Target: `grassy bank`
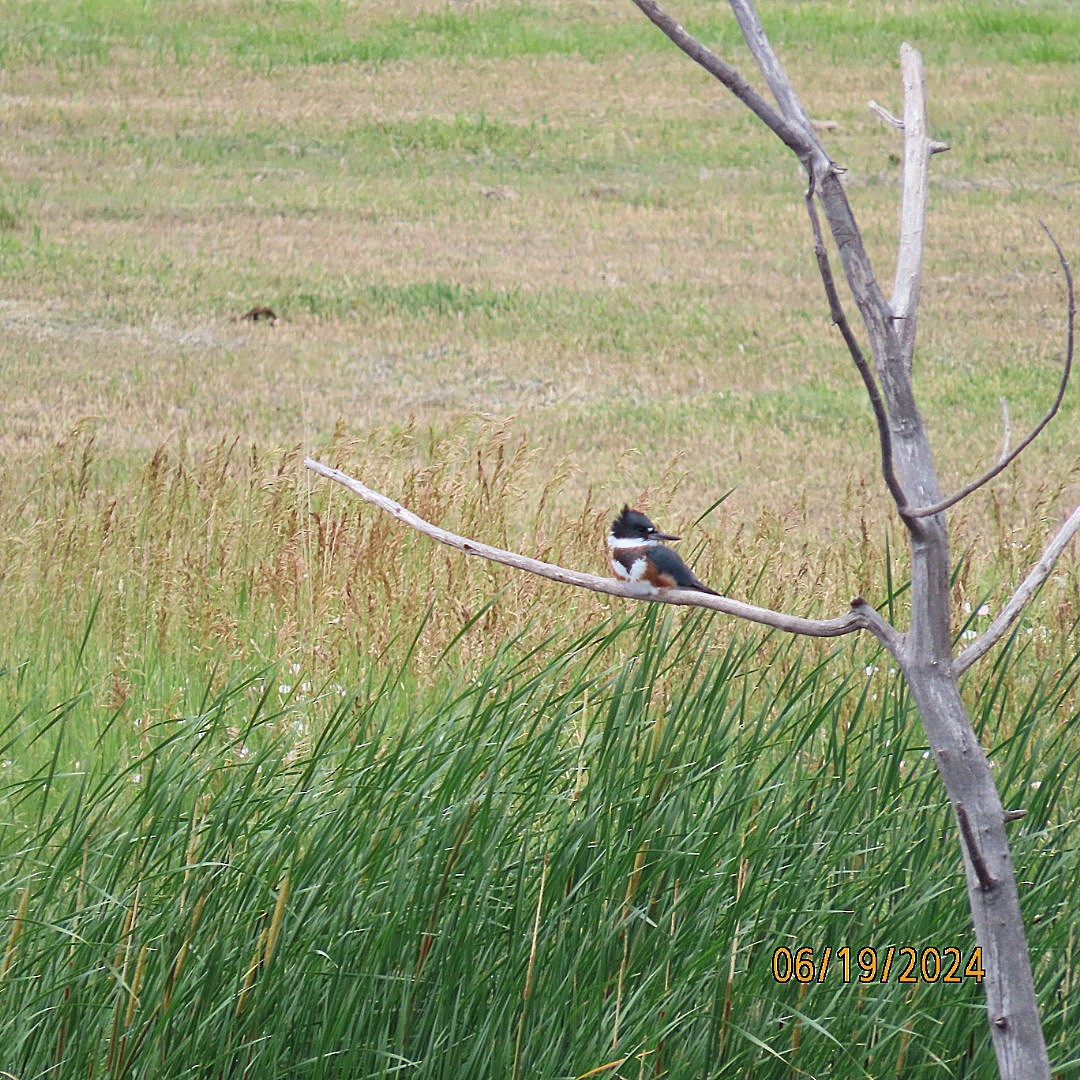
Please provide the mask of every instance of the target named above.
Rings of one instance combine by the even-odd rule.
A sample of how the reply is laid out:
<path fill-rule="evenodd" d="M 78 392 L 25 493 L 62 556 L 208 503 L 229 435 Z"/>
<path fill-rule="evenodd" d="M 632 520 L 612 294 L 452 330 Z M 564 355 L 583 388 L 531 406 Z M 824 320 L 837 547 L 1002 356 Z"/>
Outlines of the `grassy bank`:
<path fill-rule="evenodd" d="M 115 3 L 0 3 L 0 148 L 0 849 L 0 1066 L 23 1080 L 59 1077 L 720 1077 L 993 1075 L 976 978 L 858 981 L 860 947 L 973 950 L 957 848 L 909 701 L 871 642 L 806 646 L 691 613 L 659 613 L 559 589 L 445 552 L 301 470 L 307 454 L 341 467 L 453 531 L 582 569 L 602 570 L 606 522 L 628 500 L 677 532 L 703 579 L 735 597 L 827 617 L 861 594 L 903 625 L 907 569 L 877 471 L 871 416 L 825 312 L 794 169 L 775 145 L 623 3 Z M 898 200 L 896 136 L 864 108 L 868 97 L 898 107 L 898 43 L 911 39 L 927 58 L 932 130 L 954 148 L 935 158 L 917 383 L 948 490 L 969 478 L 1040 415 L 1056 388 L 1064 341 L 1062 288 L 1038 215 L 1074 257 L 1078 20 L 1071 4 L 941 3 L 913 5 L 780 4 L 763 15 L 839 162 L 883 281 L 889 279 Z M 1029 812 L 1011 827 L 1047 1035 L 1059 1074 L 1080 1073 L 1075 1043 L 1078 575 L 1068 552 L 1008 644 L 971 672 L 964 690 L 1009 805 Z M 984 629 L 1076 498 L 1080 429 L 1073 392 L 1056 423 L 1007 476 L 952 513 L 956 636 Z M 733 22 L 714 5 L 691 3 L 678 16 L 737 59 Z M 803 945 L 838 964 L 819 983 L 774 977 Z M 274 307 L 278 325 L 237 318 L 257 303 Z"/>

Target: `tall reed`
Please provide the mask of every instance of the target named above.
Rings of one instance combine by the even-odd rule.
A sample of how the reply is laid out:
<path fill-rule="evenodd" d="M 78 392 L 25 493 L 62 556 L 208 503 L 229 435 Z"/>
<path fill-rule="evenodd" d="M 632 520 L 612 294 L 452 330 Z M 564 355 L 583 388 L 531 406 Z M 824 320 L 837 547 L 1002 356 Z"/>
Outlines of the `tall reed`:
<path fill-rule="evenodd" d="M 803 655 L 797 642 L 771 642 L 785 663 L 761 667 L 762 637 L 721 635 L 709 620 L 652 610 L 532 646 L 511 639 L 471 677 L 418 700 L 404 659 L 342 692 L 327 684 L 282 704 L 277 671 L 265 669 L 206 693 L 199 709 L 122 732 L 97 719 L 100 739 L 128 750 L 66 764 L 62 731 L 85 724 L 90 696 L 32 703 L 2 729 L 0 752 L 7 765 L 3 891 L 10 910 L 0 981 L 0 1062 L 23 1080 L 47 1075 L 279 1077 L 642 1076 L 993 1076 L 976 981 L 861 982 L 835 965 L 820 982 L 777 981 L 776 950 L 823 949 L 957 948 L 967 962 L 973 946 L 949 818 L 903 687 L 886 671 L 852 669 L 848 648 L 825 658 Z M 1049 1038 L 1062 1068 L 1078 1065 L 1068 1038 L 1078 1000 L 1066 960 L 1074 954 L 1077 795 L 1064 780 L 1077 761 L 1071 701 L 1080 661 L 1023 695 L 1004 689 L 1022 646 L 1015 643 L 977 689 L 988 728 L 1008 712 L 1007 738 L 989 737 L 1009 804 L 1029 810 L 1014 830 Z"/>

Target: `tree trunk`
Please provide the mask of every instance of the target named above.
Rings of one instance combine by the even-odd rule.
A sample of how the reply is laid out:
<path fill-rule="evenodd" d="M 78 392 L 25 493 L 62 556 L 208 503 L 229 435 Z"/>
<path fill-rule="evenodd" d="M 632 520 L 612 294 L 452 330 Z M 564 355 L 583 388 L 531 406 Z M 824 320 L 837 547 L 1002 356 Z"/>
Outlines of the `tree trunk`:
<path fill-rule="evenodd" d="M 822 177 L 818 193 L 848 280 L 866 327 L 889 423 L 892 465 L 903 496 L 897 507 L 908 531 L 912 564 L 910 629 L 890 647 L 909 683 L 942 780 L 956 817 L 976 938 L 982 952 L 989 1025 L 1001 1080 L 1050 1080 L 1050 1065 L 1041 1026 L 1014 873 L 1005 832 L 1004 812 L 988 762 L 976 736 L 959 691 L 952 653 L 949 540 L 944 511 L 928 517 L 911 516 L 906 510 L 935 504 L 942 498 L 931 447 L 914 395 L 911 379 L 911 357 L 894 328 L 894 315 L 878 286 L 861 245 L 845 192 L 831 169 Z"/>
<path fill-rule="evenodd" d="M 860 597 L 845 616 L 824 620 L 801 618 L 716 595 L 681 589 L 660 589 L 651 601 L 706 607 L 793 633 L 831 637 L 868 629 L 893 655 L 908 682 L 956 820 L 976 938 L 981 951 L 991 1038 L 1002 1080 L 1050 1080 L 1050 1064 L 1041 1027 L 1015 878 L 1005 832 L 1005 814 L 986 758 L 958 690 L 959 675 L 1000 640 L 1050 572 L 1065 547 L 1080 530 L 1080 506 L 1074 510 L 988 631 L 954 660 L 952 648 L 949 536 L 944 512 L 996 476 L 1041 432 L 1057 411 L 1069 380 L 1074 344 L 1075 300 L 1068 262 L 1052 236 L 1068 290 L 1068 333 L 1065 362 L 1057 398 L 1038 425 L 1009 455 L 946 499 L 942 499 L 930 442 L 913 392 L 912 375 L 930 156 L 948 147 L 928 138 L 919 52 L 906 44 L 900 47 L 906 105 L 902 122 L 875 108 L 905 132 L 904 183 L 901 232 L 894 295 L 887 300 L 876 278 L 836 166 L 828 156 L 768 40 L 750 0 L 730 0 L 747 43 L 775 99 L 779 111 L 736 70 L 692 36 L 652 0 L 632 0 L 678 47 L 723 83 L 796 155 L 811 177 L 806 203 L 815 239 L 815 254 L 832 315 L 865 385 L 879 431 L 882 474 L 908 535 L 912 566 L 910 628 L 901 634 Z M 449 533 L 339 471 L 308 459 L 305 466 L 338 482 L 415 529 L 458 550 L 561 582 L 610 594 L 642 599 L 628 584 L 562 568 Z M 873 370 L 849 325 L 834 281 L 816 205 L 820 204 L 869 341 Z"/>
<path fill-rule="evenodd" d="M 899 657 L 957 820 L 976 939 L 981 949 L 985 991 L 991 1037 L 1001 1077 L 1010 1080 L 1039 1080 L 1050 1077 L 1050 1065 L 1041 1027 L 1013 867 L 1005 831 L 1005 815 L 985 754 L 978 742 L 948 664 L 927 655 Z"/>
<path fill-rule="evenodd" d="M 652 0 L 633 1 L 679 47 L 729 88 L 798 158 L 810 174 L 807 208 L 815 236 L 815 252 L 831 312 L 867 388 L 879 430 L 882 473 L 907 532 L 912 562 L 910 629 L 904 634 L 885 635 L 874 624 L 869 627 L 893 654 L 908 681 L 957 822 L 976 937 L 982 951 L 991 1037 L 1002 1080 L 1050 1080 L 1050 1066 L 1039 1017 L 1014 873 L 1006 839 L 1004 813 L 989 766 L 963 704 L 957 680 L 966 663 L 954 663 L 950 620 L 949 539 L 944 510 L 997 474 L 1010 457 L 947 500 L 942 499 L 930 442 L 915 397 L 912 379 L 930 157 L 947 147 L 930 139 L 927 129 L 921 56 L 907 43 L 900 48 L 905 100 L 903 121 L 885 116 L 903 130 L 905 147 L 901 228 L 894 296 L 887 300 L 875 274 L 837 168 L 822 145 L 762 27 L 752 0 L 730 0 L 745 40 L 775 100 L 776 109 L 729 64 L 701 44 Z M 873 372 L 847 320 L 833 277 L 814 202 L 820 205 L 868 338 Z M 1068 264 L 1057 248 L 1069 289 L 1069 339 L 1062 381 L 1056 402 L 1024 445 L 1033 439 L 1056 411 L 1068 379 L 1072 358 L 1074 303 Z"/>

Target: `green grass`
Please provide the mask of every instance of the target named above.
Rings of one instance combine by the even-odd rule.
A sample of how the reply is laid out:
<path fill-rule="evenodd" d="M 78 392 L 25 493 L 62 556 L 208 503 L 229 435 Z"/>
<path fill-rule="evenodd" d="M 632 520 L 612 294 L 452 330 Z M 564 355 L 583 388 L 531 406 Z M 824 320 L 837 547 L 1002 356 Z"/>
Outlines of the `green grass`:
<path fill-rule="evenodd" d="M 328 685 L 281 701 L 272 670 L 206 692 L 195 710 L 143 726 L 135 744 L 127 732 L 137 701 L 99 722 L 98 747 L 128 746 L 67 765 L 66 732 L 86 724 L 87 696 L 33 705 L 4 729 L 2 752 L 23 775 L 7 789 L 11 924 L 1 985 L 6 1063 L 28 1078 L 61 1061 L 65 1072 L 105 1075 L 416 1076 L 576 1076 L 623 1058 L 622 1076 L 826 1075 L 837 1066 L 850 1076 L 992 1076 L 978 1029 L 978 985 L 860 983 L 837 975 L 811 987 L 773 979 L 776 948 L 959 947 L 966 961 L 973 946 L 946 810 L 904 692 L 893 676 L 855 674 L 837 657 L 811 664 L 788 643 L 788 675 L 775 679 L 757 666 L 758 638 L 719 640 L 704 618 L 677 619 L 655 613 L 598 624 L 577 640 L 560 633 L 555 654 L 539 664 L 506 648 L 464 685 L 418 707 L 397 670 L 346 691 Z M 1042 986 L 1064 988 L 1072 943 L 1064 900 L 1080 884 L 1071 829 L 1077 806 L 1065 777 L 1077 762 L 1061 709 L 1078 675 L 1075 663 L 1028 698 L 1010 703 L 1016 731 L 994 754 L 1006 801 L 1030 812 L 1016 832 L 1035 964 Z M 1045 996 L 1047 1035 L 1062 1067 L 1068 1060 L 1067 997 Z M 991 723 L 1015 654 L 991 672 L 982 722 Z"/>
<path fill-rule="evenodd" d="M 775 949 L 880 946 L 974 948 L 948 812 L 908 698 L 884 658 L 867 642 L 824 648 L 732 627 L 727 621 L 566 596 L 554 621 L 546 587 L 455 558 L 320 486 L 297 493 L 294 457 L 272 462 L 228 444 L 184 457 L 160 453 L 125 491 L 87 441 L 72 441 L 19 510 L 21 542 L 0 569 L 9 633 L 0 680 L 0 747 L 7 926 L 0 981 L 0 1045 L 19 1080 L 64 1071 L 131 1077 L 207 1072 L 219 1076 L 576 1076 L 625 1057 L 619 1076 L 827 1075 L 841 1044 L 846 1075 L 992 1075 L 977 985 L 861 984 L 838 976 L 808 987 L 773 979 Z M 1036 970 L 1054 1061 L 1069 1063 L 1071 904 L 1077 881 L 1074 784 L 1078 674 L 1067 584 L 1051 585 L 1009 644 L 965 688 L 1007 804 L 1029 812 L 1013 829 Z M 322 448 L 329 460 L 357 455 L 377 474 L 409 445 L 418 463 L 402 497 L 428 515 L 524 548 L 514 510 L 527 450 L 495 430 L 477 458 L 467 444 L 405 430 L 388 442 Z M 766 544 L 791 549 L 783 525 L 714 554 L 710 580 L 761 601 L 817 611 L 792 578 L 770 574 Z M 903 604 L 903 566 L 869 562 L 864 571 L 891 591 L 868 593 L 882 608 Z M 969 568 L 957 567 L 957 594 L 973 595 Z M 956 633 L 984 627 L 988 617 L 973 609 Z"/>
<path fill-rule="evenodd" d="M 776 983 L 771 962 L 777 947 L 971 946 L 958 848 L 907 697 L 870 641 L 802 645 L 701 615 L 644 613 L 619 601 L 566 591 L 441 549 L 302 470 L 305 454 L 336 464 L 454 531 L 582 569 L 603 571 L 605 524 L 627 499 L 679 533 L 701 577 L 734 596 L 805 614 L 832 616 L 861 594 L 904 626 L 907 566 L 878 476 L 871 416 L 823 305 L 801 202 L 802 178 L 783 152 L 627 4 L 179 3 L 0 3 L 0 91 L 8 114 L 0 186 L 0 611 L 0 901 L 0 1067 L 18 1076 L 425 1077 L 992 1076 L 979 986 Z M 762 4 L 764 17 L 839 162 L 881 277 L 890 278 L 898 199 L 897 138 L 864 108 L 868 97 L 898 107 L 897 45 L 911 39 L 925 52 L 932 131 L 954 147 L 935 159 L 916 379 L 947 489 L 996 457 L 1005 397 L 1017 438 L 1055 391 L 1064 337 L 1061 282 L 1037 216 L 1074 252 L 1078 28 L 1072 4 Z M 1012 642 L 970 673 L 964 692 L 1009 804 L 1029 811 L 1011 829 L 1051 1054 L 1061 1076 L 1079 1072 L 1074 1048 L 1078 582 L 1071 551 L 1021 621 Z M 1080 431 L 1072 392 L 1058 420 L 1008 475 L 952 513 L 954 632 L 962 642 L 985 627 L 1075 498 Z M 734 21 L 714 4 L 687 3 L 678 17 L 735 59 Z M 283 316 L 277 327 L 234 319 L 262 302 Z"/>
<path fill-rule="evenodd" d="M 504 1 L 465 12 L 437 4 L 434 10 L 372 19 L 346 3 L 257 3 L 170 17 L 137 2 L 66 0 L 55 4 L 28 2 L 13 6 L 17 19 L 10 24 L 1 55 L 8 60 L 88 65 L 108 62 L 118 46 L 134 46 L 175 62 L 191 64 L 222 49 L 234 60 L 260 67 L 349 63 L 371 65 L 446 57 L 530 57 L 567 53 L 596 61 L 617 52 L 662 50 L 666 44 L 624 5 L 596 5 L 570 19 L 570 6 Z M 767 30 L 777 42 L 824 49 L 832 62 L 865 58 L 864 48 L 886 51 L 905 35 L 926 38 L 933 60 L 960 60 L 976 48 L 998 61 L 1013 63 L 1065 63 L 1077 61 L 1080 25 L 1073 7 L 1062 0 L 1046 0 L 1034 5 L 959 2 L 928 5 L 926 11 L 895 4 L 857 7 L 842 3 L 801 3 L 782 5 L 762 14 Z M 730 49 L 740 40 L 732 22 L 699 3 L 682 6 L 696 17 L 687 20 L 702 39 Z"/>

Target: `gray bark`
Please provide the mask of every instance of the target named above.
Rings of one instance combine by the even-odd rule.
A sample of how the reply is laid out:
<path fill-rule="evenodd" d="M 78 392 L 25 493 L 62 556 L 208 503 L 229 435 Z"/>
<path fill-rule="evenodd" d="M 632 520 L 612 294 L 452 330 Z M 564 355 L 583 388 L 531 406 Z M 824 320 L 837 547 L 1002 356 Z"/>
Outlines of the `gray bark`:
<path fill-rule="evenodd" d="M 921 58 L 908 44 L 901 49 L 904 89 L 904 197 L 894 293 L 890 303 L 879 285 L 837 169 L 823 147 L 764 32 L 751 0 L 730 0 L 746 42 L 779 108 L 740 93 L 746 83 L 728 64 L 702 46 L 651 0 L 634 0 L 638 7 L 684 51 L 729 87 L 797 156 L 809 173 L 808 209 L 818 244 L 816 251 L 832 314 L 870 393 L 881 440 L 883 475 L 908 533 L 912 569 L 910 626 L 906 633 L 878 634 L 907 678 L 955 816 L 976 938 L 982 950 L 990 1034 L 1002 1080 L 1049 1080 L 1050 1065 L 1041 1027 L 1016 884 L 1005 829 L 1005 814 L 988 764 L 962 700 L 957 681 L 964 664 L 954 664 L 950 626 L 949 537 L 944 509 L 956 499 L 943 500 L 928 434 L 916 402 L 911 379 L 916 331 L 930 156 L 946 147 L 928 137 L 923 94 Z M 813 201 L 817 202 L 826 223 L 869 342 L 874 372 L 869 371 L 836 294 Z M 1072 351 L 1072 300 L 1070 280 L 1070 338 L 1061 390 L 1042 427 L 1053 416 L 1067 383 Z M 988 474 L 963 491 L 960 498 L 991 478 Z"/>
<path fill-rule="evenodd" d="M 633 1 L 686 54 L 715 76 L 793 152 L 808 172 L 807 208 L 815 241 L 815 253 L 831 313 L 866 387 L 878 428 L 883 478 L 906 529 L 911 554 L 910 625 L 902 634 L 859 597 L 846 613 L 829 620 L 805 619 L 728 598 L 675 588 L 644 597 L 629 584 L 563 568 L 447 532 L 336 469 L 307 458 L 305 467 L 338 483 L 441 544 L 565 584 L 634 599 L 704 607 L 797 634 L 830 638 L 867 629 L 894 656 L 910 687 L 954 813 L 976 937 L 982 951 L 990 1035 L 1002 1080 L 1050 1080 L 1050 1066 L 1042 1032 L 1005 824 L 1022 812 L 1005 813 L 988 764 L 960 695 L 957 678 L 1003 637 L 1080 528 L 1080 507 L 1073 511 L 989 629 L 954 660 L 950 628 L 949 541 L 945 510 L 992 479 L 1028 445 L 1055 415 L 1068 383 L 1073 350 L 1075 307 L 1069 266 L 1052 236 L 1068 289 L 1068 331 L 1064 369 L 1056 400 L 1035 430 L 994 467 L 950 497 L 942 499 L 929 438 L 914 396 L 911 377 L 915 344 L 930 157 L 947 147 L 928 138 L 919 53 L 906 44 L 901 50 L 905 103 L 902 122 L 875 108 L 904 132 L 904 197 L 894 292 L 890 302 L 878 283 L 836 167 L 827 154 L 765 34 L 751 0 L 730 0 L 746 41 L 777 103 L 775 108 L 737 70 L 699 42 L 651 0 Z M 843 311 L 816 208 L 820 206 L 869 342 L 872 364 L 868 362 Z"/>

